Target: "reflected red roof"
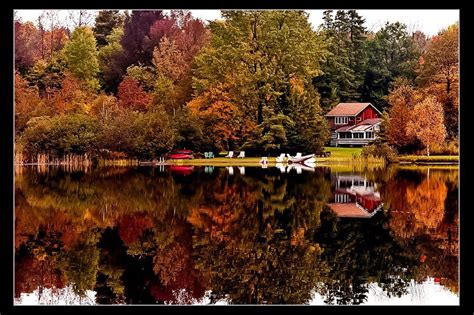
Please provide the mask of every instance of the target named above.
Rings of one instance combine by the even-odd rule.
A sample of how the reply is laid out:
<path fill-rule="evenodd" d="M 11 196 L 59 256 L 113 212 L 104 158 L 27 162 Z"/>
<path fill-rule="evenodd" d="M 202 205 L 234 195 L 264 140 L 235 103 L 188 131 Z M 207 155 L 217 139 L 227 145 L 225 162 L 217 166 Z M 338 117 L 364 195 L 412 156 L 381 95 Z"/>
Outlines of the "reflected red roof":
<path fill-rule="evenodd" d="M 372 215 L 366 211 L 360 208 L 354 203 L 329 203 L 328 205 L 331 209 L 331 210 L 335 212 L 338 217 L 363 218 L 370 218 Z"/>

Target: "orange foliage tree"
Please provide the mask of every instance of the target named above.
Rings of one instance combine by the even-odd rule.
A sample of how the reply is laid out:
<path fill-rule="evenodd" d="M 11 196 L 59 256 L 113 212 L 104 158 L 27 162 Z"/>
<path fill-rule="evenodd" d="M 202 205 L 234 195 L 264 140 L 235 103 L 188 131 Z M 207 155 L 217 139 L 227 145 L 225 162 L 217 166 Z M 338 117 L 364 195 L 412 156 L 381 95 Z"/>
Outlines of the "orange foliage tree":
<path fill-rule="evenodd" d="M 255 126 L 240 110 L 237 104 L 233 100 L 231 96 L 223 86 L 219 86 L 214 88 L 211 88 L 189 102 L 187 105 L 191 112 L 203 120 L 205 126 L 204 130 L 217 146 L 220 149 L 228 149 L 235 143 L 245 138 Z"/>
<path fill-rule="evenodd" d="M 415 135 L 408 132 L 408 125 L 415 116 L 413 112 L 415 106 L 423 97 L 423 93 L 417 89 L 406 80 L 400 79 L 401 80 L 396 80 L 392 89 L 387 97 L 387 100 L 390 106 L 388 113 L 389 113 L 389 118 L 386 131 L 386 138 L 388 143 L 399 150 L 404 150 L 415 143 L 416 139 Z"/>
<path fill-rule="evenodd" d="M 15 72 L 14 82 L 15 100 L 15 130 L 16 134 L 22 132 L 30 118 L 50 114 L 50 110 L 46 107 L 44 103 L 41 99 L 38 93 L 38 88 L 29 86 L 28 82 L 24 79 L 21 76 L 18 72 Z"/>
<path fill-rule="evenodd" d="M 421 85 L 429 90 L 430 94 L 435 95 L 438 101 L 443 104 L 444 113 L 446 121 L 445 121 L 449 138 L 457 137 L 458 129 L 458 111 L 459 101 L 458 97 L 459 87 L 459 26 L 457 23 L 450 26 L 432 38 L 426 50 L 421 59 L 418 80 Z"/>
<path fill-rule="evenodd" d="M 444 123 L 444 118 L 442 105 L 433 96 L 429 96 L 415 106 L 413 112 L 413 118 L 407 126 L 407 133 L 419 139 L 427 149 L 427 155 L 430 156 L 430 147 L 437 145 L 441 145 L 444 141 L 447 135 Z"/>

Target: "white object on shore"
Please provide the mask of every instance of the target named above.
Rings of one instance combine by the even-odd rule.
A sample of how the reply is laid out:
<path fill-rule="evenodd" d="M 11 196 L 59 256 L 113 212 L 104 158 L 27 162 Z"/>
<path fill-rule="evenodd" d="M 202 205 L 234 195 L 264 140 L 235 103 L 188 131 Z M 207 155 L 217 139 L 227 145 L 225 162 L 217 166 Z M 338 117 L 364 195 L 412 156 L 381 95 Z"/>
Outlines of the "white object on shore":
<path fill-rule="evenodd" d="M 232 158 L 234 153 L 232 152 L 234 151 L 229 151 L 227 156 L 224 157 L 227 158 Z"/>
<path fill-rule="evenodd" d="M 281 153 L 277 158 L 276 156 L 276 161 L 277 163 L 281 163 L 285 161 L 285 155 L 286 155 L 285 153 Z"/>
<path fill-rule="evenodd" d="M 239 156 L 238 154 L 237 158 L 245 158 L 245 151 L 240 151 Z"/>
<path fill-rule="evenodd" d="M 304 155 L 306 156 L 301 156 L 301 153 L 296 153 L 298 154 L 294 157 L 290 157 L 289 160 L 290 162 L 295 163 L 303 163 L 307 160 L 314 158 L 314 154 Z"/>

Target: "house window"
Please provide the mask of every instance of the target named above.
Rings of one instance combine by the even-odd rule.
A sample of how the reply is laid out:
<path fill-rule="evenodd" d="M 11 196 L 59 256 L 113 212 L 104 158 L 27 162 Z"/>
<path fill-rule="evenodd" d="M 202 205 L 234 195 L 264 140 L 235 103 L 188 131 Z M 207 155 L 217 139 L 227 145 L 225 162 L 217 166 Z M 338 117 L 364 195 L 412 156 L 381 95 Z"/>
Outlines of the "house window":
<path fill-rule="evenodd" d="M 363 133 L 353 133 L 353 138 L 364 138 Z"/>
<path fill-rule="evenodd" d="M 359 122 L 363 119 L 361 117 L 357 117 L 357 121 Z"/>
<path fill-rule="evenodd" d="M 370 138 L 370 139 L 374 138 L 374 133 L 372 132 L 366 132 L 366 138 Z"/>
<path fill-rule="evenodd" d="M 344 133 L 339 133 L 340 138 L 352 138 L 352 134 L 350 133 L 346 133 L 342 132 Z"/>
<path fill-rule="evenodd" d="M 347 124 L 348 122 L 348 117 L 335 117 L 335 124 L 339 124 L 339 125 L 343 124 Z"/>

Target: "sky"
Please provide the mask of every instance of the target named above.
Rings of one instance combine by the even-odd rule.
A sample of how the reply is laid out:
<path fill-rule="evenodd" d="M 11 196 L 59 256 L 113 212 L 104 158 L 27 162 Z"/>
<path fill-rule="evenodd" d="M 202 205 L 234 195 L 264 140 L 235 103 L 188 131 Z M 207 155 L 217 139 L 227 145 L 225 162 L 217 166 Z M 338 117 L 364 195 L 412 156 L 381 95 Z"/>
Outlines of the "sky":
<path fill-rule="evenodd" d="M 428 278 L 425 282 L 416 284 L 413 280 L 407 287 L 407 293 L 399 297 L 389 297 L 378 284 L 371 283 L 368 288 L 367 300 L 362 304 L 367 305 L 459 305 L 459 296 L 451 292 L 447 288 L 435 283 L 433 278 Z M 38 297 L 38 290 L 28 294 L 22 293 L 20 298 L 15 300 L 15 305 L 26 305 L 49 304 L 63 305 L 78 304 L 94 304 L 95 296 L 96 292 L 88 290 L 86 293 L 86 298 L 80 299 L 73 291 L 71 286 L 58 290 L 56 295 L 52 293 L 51 289 L 46 288 L 44 289 L 40 303 Z M 324 305 L 324 297 L 314 292 L 313 297 L 309 302 L 310 305 Z M 202 299 L 193 301 L 194 304 L 210 304 L 209 293 L 208 292 Z M 215 304 L 228 304 L 227 300 L 220 300 Z"/>
<path fill-rule="evenodd" d="M 360 15 L 366 19 L 366 26 L 369 31 L 376 31 L 382 27 L 387 22 L 401 22 L 407 25 L 408 31 L 413 31 L 420 30 L 429 36 L 436 35 L 438 32 L 459 20 L 459 10 L 438 10 L 433 9 L 429 10 L 357 10 Z M 220 10 L 190 10 L 194 16 L 204 20 L 213 20 L 220 17 Z M 37 17 L 41 14 L 42 10 L 17 10 L 17 16 L 21 17 L 22 21 L 36 21 Z M 310 17 L 310 21 L 315 30 L 322 22 L 323 10 L 308 10 Z M 68 15 L 68 10 L 60 10 L 59 16 L 66 20 Z"/>

